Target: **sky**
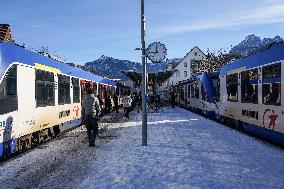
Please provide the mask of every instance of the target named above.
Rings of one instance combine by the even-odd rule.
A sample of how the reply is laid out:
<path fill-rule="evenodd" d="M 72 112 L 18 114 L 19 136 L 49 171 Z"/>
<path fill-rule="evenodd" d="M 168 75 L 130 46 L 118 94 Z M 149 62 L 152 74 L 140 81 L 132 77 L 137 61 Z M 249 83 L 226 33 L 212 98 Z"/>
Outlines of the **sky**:
<path fill-rule="evenodd" d="M 48 47 L 50 52 L 58 55 L 70 62 L 81 64 L 98 59 L 102 55 L 109 56 L 120 59 L 141 62 L 141 51 L 135 51 L 134 49 L 141 46 L 140 0 L 47 0 L 43 1 L 33 0 L 1 0 L 0 23 L 10 24 L 12 28 L 12 35 L 16 42 L 30 48 L 37 49 L 43 46 Z M 284 25 L 284 0 L 194 0 L 145 0 L 146 34 L 146 47 L 151 43 L 157 41 L 165 44 L 168 51 L 167 58 L 183 58 L 195 45 L 205 52 L 209 48 L 215 52 L 221 48 L 229 50 L 232 45 L 236 45 L 249 34 L 255 34 L 261 37 L 273 37 L 279 34 L 283 39 Z"/>

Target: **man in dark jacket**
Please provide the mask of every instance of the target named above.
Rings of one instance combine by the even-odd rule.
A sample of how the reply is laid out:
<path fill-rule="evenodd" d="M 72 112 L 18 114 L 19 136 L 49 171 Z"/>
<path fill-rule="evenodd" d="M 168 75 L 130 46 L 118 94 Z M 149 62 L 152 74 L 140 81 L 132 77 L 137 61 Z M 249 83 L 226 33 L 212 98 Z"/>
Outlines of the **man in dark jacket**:
<path fill-rule="evenodd" d="M 85 123 L 89 140 L 89 146 L 91 147 L 95 146 L 95 140 L 98 133 L 98 125 L 97 120 L 100 109 L 98 98 L 96 97 L 90 88 L 88 88 L 86 92 L 87 93 L 85 97 L 84 105 L 85 111 Z"/>
<path fill-rule="evenodd" d="M 119 110 L 118 97 L 116 93 L 113 95 L 114 104 L 114 108 L 116 112 L 117 115 L 119 112 Z"/>

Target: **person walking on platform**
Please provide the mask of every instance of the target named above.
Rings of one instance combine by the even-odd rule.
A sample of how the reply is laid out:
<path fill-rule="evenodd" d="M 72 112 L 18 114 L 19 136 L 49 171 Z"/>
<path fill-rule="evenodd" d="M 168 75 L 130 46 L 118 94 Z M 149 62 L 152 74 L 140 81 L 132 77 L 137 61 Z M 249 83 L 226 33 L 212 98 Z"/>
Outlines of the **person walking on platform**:
<path fill-rule="evenodd" d="M 118 97 L 116 93 L 113 95 L 114 107 L 114 108 L 116 112 L 116 117 L 119 112 L 119 110 Z"/>
<path fill-rule="evenodd" d="M 106 108 L 106 113 L 111 113 L 112 109 L 112 103 L 110 95 L 106 95 L 105 102 L 106 102 L 105 105 L 106 103 L 106 107 L 105 110 Z"/>
<path fill-rule="evenodd" d="M 85 124 L 89 141 L 89 146 L 91 147 L 95 146 L 95 143 L 96 137 L 98 133 L 98 117 L 100 110 L 99 101 L 92 91 L 92 89 L 88 88 L 86 92 L 87 93 L 85 97 L 84 105 L 85 111 Z"/>
<path fill-rule="evenodd" d="M 124 115 L 125 118 L 129 118 L 129 114 L 131 106 L 132 101 L 131 100 L 129 92 L 126 92 L 123 98 L 123 105 L 125 114 Z"/>

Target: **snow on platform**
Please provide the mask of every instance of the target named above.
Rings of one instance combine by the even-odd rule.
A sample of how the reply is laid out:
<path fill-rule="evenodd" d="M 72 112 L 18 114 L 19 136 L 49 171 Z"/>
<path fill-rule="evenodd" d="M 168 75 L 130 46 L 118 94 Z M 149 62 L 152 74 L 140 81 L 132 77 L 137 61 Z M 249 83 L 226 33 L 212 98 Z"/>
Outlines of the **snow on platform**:
<path fill-rule="evenodd" d="M 284 188 L 284 150 L 251 137 L 179 108 L 162 109 L 159 113 L 148 113 L 148 146 L 141 146 L 141 116 L 132 113 L 129 121 L 116 123 L 110 120 L 111 116 L 104 119 L 113 122 L 99 125 L 102 129 L 95 148 L 89 148 L 85 129 L 81 127 L 16 158 L 3 163 L 0 167 L 0 188 Z"/>

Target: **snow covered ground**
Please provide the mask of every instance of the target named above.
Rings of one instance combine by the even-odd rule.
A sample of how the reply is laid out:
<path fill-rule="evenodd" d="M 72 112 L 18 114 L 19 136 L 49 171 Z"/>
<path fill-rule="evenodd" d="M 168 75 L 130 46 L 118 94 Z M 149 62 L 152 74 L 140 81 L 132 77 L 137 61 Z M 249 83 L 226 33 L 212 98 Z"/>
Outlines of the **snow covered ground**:
<path fill-rule="evenodd" d="M 95 148 L 89 148 L 85 129 L 81 127 L 18 157 L 3 163 L 0 167 L 0 188 L 134 188 L 284 188 L 284 150 L 251 137 L 179 108 L 164 108 L 158 113 L 148 114 L 148 146 L 141 146 L 141 116 L 132 113 L 129 121 L 112 121 L 110 116 L 103 119 L 111 123 L 100 124 L 101 132 Z"/>

